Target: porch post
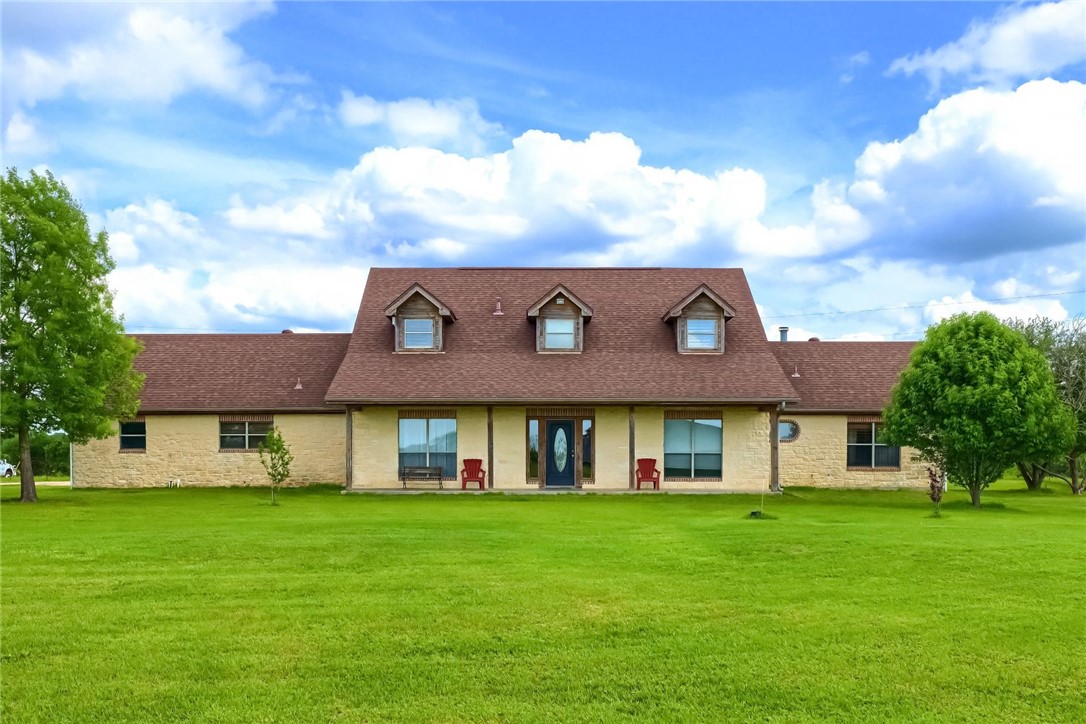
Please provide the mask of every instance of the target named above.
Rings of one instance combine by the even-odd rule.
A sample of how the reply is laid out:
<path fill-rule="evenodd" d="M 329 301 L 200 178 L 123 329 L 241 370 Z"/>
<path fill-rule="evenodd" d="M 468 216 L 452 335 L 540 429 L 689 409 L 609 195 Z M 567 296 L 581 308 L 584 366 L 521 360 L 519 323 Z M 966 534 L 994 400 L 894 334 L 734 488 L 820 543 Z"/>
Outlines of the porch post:
<path fill-rule="evenodd" d="M 629 430 L 629 457 L 628 486 L 630 490 L 634 490 L 635 484 L 635 421 L 634 414 L 635 408 L 631 405 L 628 410 Z"/>
<path fill-rule="evenodd" d="M 346 440 L 345 451 L 346 483 L 345 490 L 353 490 L 353 411 L 351 405 L 346 405 Z"/>
<path fill-rule="evenodd" d="M 779 435 L 778 431 L 779 421 L 779 406 L 774 406 L 770 412 L 770 437 L 771 461 L 769 486 L 771 492 L 780 492 L 779 469 Z"/>
<path fill-rule="evenodd" d="M 493 428 L 493 406 L 487 406 L 487 453 L 488 457 L 487 462 L 487 485 L 488 489 L 494 489 L 494 451 Z"/>

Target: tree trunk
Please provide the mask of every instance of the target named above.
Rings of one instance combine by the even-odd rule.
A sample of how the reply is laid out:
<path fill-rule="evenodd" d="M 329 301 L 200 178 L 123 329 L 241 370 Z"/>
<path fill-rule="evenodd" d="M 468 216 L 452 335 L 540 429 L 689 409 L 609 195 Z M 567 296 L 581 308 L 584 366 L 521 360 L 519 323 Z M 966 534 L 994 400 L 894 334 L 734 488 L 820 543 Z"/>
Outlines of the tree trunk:
<path fill-rule="evenodd" d="M 978 486 L 974 487 L 969 488 L 972 506 L 979 508 L 980 506 L 980 502 L 981 488 Z"/>
<path fill-rule="evenodd" d="M 1086 488 L 1086 480 L 1079 480 L 1078 461 L 1077 456 L 1067 456 L 1071 480 L 1071 488 L 1074 495 L 1082 495 L 1084 486 Z"/>
<path fill-rule="evenodd" d="M 27 426 L 20 426 L 19 431 L 20 463 L 20 470 L 21 502 L 38 502 L 32 464 L 29 431 Z"/>
<path fill-rule="evenodd" d="M 1041 466 L 1034 464 L 1016 463 L 1016 466 L 1023 478 L 1029 490 L 1040 490 L 1046 476 Z"/>

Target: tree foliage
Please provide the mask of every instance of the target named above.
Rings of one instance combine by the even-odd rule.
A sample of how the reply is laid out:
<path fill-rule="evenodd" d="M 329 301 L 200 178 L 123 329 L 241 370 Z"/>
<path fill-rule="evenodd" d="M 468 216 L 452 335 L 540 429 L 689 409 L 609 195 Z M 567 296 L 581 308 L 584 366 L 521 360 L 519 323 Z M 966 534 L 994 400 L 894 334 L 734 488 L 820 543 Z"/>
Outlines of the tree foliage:
<path fill-rule="evenodd" d="M 111 434 L 111 421 L 135 414 L 143 376 L 133 371 L 132 362 L 139 350 L 138 342 L 124 334 L 122 321 L 114 312 L 106 278 L 114 265 L 109 255 L 105 231 L 92 236 L 85 214 L 65 186 L 48 172 L 21 178 L 13 168 L 0 181 L 2 265 L 0 269 L 0 336 L 3 340 L 0 365 L 0 426 L 18 435 L 20 442 L 22 501 L 37 500 L 30 449 L 31 430 L 64 431 L 72 442 L 79 443 Z"/>
<path fill-rule="evenodd" d="M 1066 479 L 1073 493 L 1082 495 L 1086 482 L 1080 475 L 1079 460 L 1086 451 L 1086 317 L 1078 316 L 1062 322 L 1039 316 L 1028 320 L 1011 320 L 1006 324 L 1024 335 L 1031 345 L 1045 356 L 1055 379 L 1059 396 L 1076 420 L 1076 433 L 1070 446 L 1061 452 L 1064 462 L 1050 461 L 1046 464 L 1019 462 L 1018 466 L 1029 486 L 1037 487 L 1045 474 L 1055 474 L 1061 477 L 1065 469 L 1068 475 Z"/>
<path fill-rule="evenodd" d="M 1066 406 L 1061 403 L 1053 376 L 1043 355 L 1031 347 L 1022 335 L 1004 325 L 989 313 L 957 315 L 929 328 L 923 341 L 916 346 L 884 413 L 885 431 L 890 442 L 915 448 L 921 460 L 932 463 L 945 472 L 950 483 L 969 489 L 973 505 L 979 506 L 981 491 L 1001 476 L 1006 469 L 1019 461 L 1034 462 L 1052 458 L 1071 444 L 1075 424 Z"/>
<path fill-rule="evenodd" d="M 289 447 L 285 442 L 278 427 L 274 427 L 267 432 L 264 442 L 259 443 L 259 454 L 261 463 L 265 469 L 271 483 L 272 495 L 272 505 L 277 505 L 277 494 L 280 487 L 290 476 L 290 467 L 294 459 Z"/>

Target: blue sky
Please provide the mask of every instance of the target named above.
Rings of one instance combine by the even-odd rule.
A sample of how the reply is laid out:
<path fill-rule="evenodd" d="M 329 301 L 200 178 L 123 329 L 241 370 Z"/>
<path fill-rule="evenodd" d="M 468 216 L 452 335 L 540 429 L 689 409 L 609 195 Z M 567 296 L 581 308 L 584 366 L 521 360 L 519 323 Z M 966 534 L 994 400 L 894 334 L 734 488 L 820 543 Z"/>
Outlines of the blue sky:
<path fill-rule="evenodd" d="M 1086 313 L 1086 3 L 491 3 L 3 4 L 3 165 L 52 170 L 82 200 L 94 227 L 110 232 L 116 301 L 131 331 L 348 330 L 371 266 L 478 265 L 577 265 L 739 266 L 745 268 L 768 329 L 788 323 L 796 337 L 912 339 L 946 314 L 987 308 L 1005 317 Z"/>

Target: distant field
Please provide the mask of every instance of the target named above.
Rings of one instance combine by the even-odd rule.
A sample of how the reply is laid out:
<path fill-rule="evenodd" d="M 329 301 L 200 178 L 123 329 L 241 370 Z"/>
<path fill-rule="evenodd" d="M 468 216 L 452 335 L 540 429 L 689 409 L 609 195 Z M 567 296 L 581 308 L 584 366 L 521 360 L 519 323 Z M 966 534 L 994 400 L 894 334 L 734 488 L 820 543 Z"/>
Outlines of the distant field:
<path fill-rule="evenodd" d="M 1086 540 L 1086 500 L 1072 498 L 1057 480 L 1045 494 L 1027 494 L 1019 481 L 984 494 L 985 509 L 972 510 L 961 490 L 948 493 L 942 518 L 933 520 L 925 493 L 792 490 L 764 500 L 771 520 L 749 520 L 756 496 L 342 496 L 332 487 L 285 491 L 282 506 L 269 507 L 267 491 L 253 489 L 102 491 L 43 488 L 39 505 L 16 504 L 17 486 L 0 489 L 2 537 L 2 720 L 10 722 L 189 721 L 724 721 L 1086 721 L 1083 545 Z"/>

